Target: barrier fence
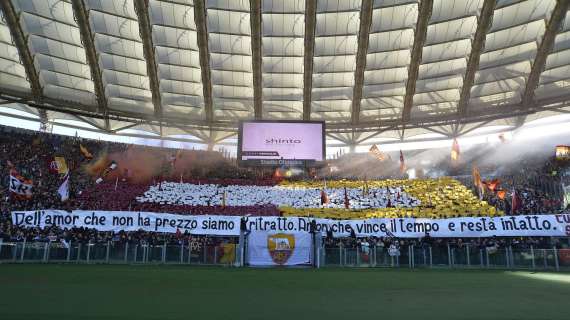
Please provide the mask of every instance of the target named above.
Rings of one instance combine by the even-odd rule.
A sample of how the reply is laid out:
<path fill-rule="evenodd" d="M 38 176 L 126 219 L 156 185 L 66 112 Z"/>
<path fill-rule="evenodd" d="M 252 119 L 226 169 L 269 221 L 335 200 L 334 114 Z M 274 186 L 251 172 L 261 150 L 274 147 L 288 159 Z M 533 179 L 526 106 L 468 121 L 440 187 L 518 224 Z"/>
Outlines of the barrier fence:
<path fill-rule="evenodd" d="M 222 246 L 207 246 L 169 245 L 170 244 L 156 245 L 120 243 L 110 241 L 105 243 L 72 243 L 67 245 L 57 242 L 6 242 L 0 244 L 0 263 L 57 263 L 110 264 L 185 264 L 208 265 L 237 265 L 238 251 L 238 245 Z"/>
<path fill-rule="evenodd" d="M 518 269 L 564 271 L 570 271 L 570 249 L 536 249 L 532 247 L 525 249 L 517 249 L 510 247 L 495 250 L 491 250 L 469 247 L 455 248 L 450 246 L 438 247 L 416 247 L 412 245 L 400 248 L 399 255 L 390 255 L 389 250 L 382 247 L 371 248 L 366 250 L 358 248 L 353 249 L 343 248 L 325 248 L 321 253 L 322 266 L 353 267 L 389 267 L 412 268 L 467 268 L 490 269 Z"/>
<path fill-rule="evenodd" d="M 400 268 L 466 268 L 489 269 L 515 269 L 565 271 L 570 271 L 570 249 L 536 249 L 532 247 L 525 249 L 508 247 L 495 250 L 468 246 L 461 247 L 441 246 L 434 247 L 409 245 L 401 247 L 398 255 L 384 247 L 360 248 L 317 248 L 318 267 L 348 267 L 371 268 L 385 267 Z M 163 244 L 158 245 L 119 243 L 110 241 L 105 243 L 76 243 L 66 244 L 55 242 L 8 242 L 0 243 L 0 263 L 66 263 L 89 264 L 158 264 L 243 266 L 243 251 L 241 245 L 211 246 L 195 246 Z"/>

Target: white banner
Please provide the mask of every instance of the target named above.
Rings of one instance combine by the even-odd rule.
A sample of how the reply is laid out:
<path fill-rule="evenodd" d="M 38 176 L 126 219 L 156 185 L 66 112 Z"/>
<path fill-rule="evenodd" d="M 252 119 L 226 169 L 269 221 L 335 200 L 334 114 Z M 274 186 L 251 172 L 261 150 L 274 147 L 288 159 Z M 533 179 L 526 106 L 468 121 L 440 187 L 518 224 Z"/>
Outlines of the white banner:
<path fill-rule="evenodd" d="M 352 232 L 359 237 L 372 236 L 383 237 L 414 238 L 423 237 L 427 232 L 433 237 L 481 237 L 504 236 L 570 236 L 570 214 L 560 214 L 558 215 L 532 215 L 524 216 L 484 217 L 438 219 L 403 218 L 358 220 L 338 220 L 292 217 L 249 217 L 246 224 L 249 231 L 254 231 L 294 233 L 299 232 L 309 232 L 311 221 L 315 219 L 317 230 L 324 235 L 330 230 L 335 237 L 348 237 Z M 42 227 L 56 225 L 63 228 L 82 227 L 92 228 L 102 231 L 134 231 L 139 230 L 174 233 L 178 230 L 195 234 L 224 235 L 239 235 L 241 217 L 212 215 L 181 215 L 146 212 L 94 211 L 75 210 L 70 213 L 62 210 L 44 210 L 40 211 L 12 211 L 12 220 L 14 225 L 26 227 Z"/>
<path fill-rule="evenodd" d="M 289 217 L 261 217 L 249 218 L 247 224 L 249 230 L 274 231 L 290 232 L 295 231 L 309 231 L 311 221 L 315 219 L 317 231 L 324 234 L 331 230 L 334 237 L 345 237 L 350 236 L 352 232 L 358 237 L 376 236 L 381 237 L 416 238 L 423 237 L 428 233 L 432 237 L 482 237 L 505 236 L 570 236 L 570 214 L 561 214 L 557 215 L 539 215 L 492 217 L 478 217 L 439 219 L 409 218 L 394 218 L 359 220 L 337 220 Z"/>
<path fill-rule="evenodd" d="M 250 265 L 257 266 L 292 265 L 303 265 L 310 264 L 311 249 L 312 247 L 311 234 L 306 232 L 295 232 L 281 233 L 258 231 L 254 231 L 249 234 L 247 249 L 248 247 L 247 258 Z"/>
<path fill-rule="evenodd" d="M 240 217 L 233 216 L 203 215 L 196 216 L 146 212 L 106 211 L 95 211 L 75 210 L 71 212 L 60 210 L 42 210 L 40 211 L 18 211 L 12 212 L 12 221 L 14 225 L 26 227 L 43 227 L 55 225 L 64 228 L 82 227 L 95 229 L 101 231 L 136 231 L 140 230 L 167 233 L 176 233 L 178 229 L 183 233 L 187 231 L 192 234 L 205 235 L 238 236 L 240 232 Z"/>
<path fill-rule="evenodd" d="M 32 184 L 27 183 L 22 181 L 16 177 L 12 175 L 10 175 L 9 191 L 19 195 L 27 196 L 28 197 L 32 196 L 32 188 L 33 188 Z"/>

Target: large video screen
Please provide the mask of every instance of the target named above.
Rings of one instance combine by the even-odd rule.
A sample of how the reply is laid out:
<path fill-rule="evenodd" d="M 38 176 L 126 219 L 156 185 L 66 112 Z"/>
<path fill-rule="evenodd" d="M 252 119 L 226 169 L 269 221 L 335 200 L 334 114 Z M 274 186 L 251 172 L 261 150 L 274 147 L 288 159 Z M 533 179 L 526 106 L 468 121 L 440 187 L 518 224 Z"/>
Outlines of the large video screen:
<path fill-rule="evenodd" d="M 325 157 L 325 123 L 313 121 L 309 122 L 283 121 L 244 121 L 240 123 L 238 147 L 238 159 L 242 165 L 277 166 L 292 166 L 309 165 L 317 161 L 323 161 Z"/>

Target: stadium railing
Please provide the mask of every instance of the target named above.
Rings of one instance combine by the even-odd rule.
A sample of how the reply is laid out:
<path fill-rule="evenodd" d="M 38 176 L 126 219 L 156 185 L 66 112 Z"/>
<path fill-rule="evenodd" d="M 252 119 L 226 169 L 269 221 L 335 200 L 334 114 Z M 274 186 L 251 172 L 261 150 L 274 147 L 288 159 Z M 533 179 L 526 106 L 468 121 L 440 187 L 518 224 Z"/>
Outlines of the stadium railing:
<path fill-rule="evenodd" d="M 463 268 L 486 269 L 517 269 L 563 271 L 570 271 L 570 249 L 536 249 L 532 247 L 525 249 L 518 249 L 510 247 L 494 249 L 466 246 L 459 248 L 449 246 L 445 247 L 417 246 L 410 245 L 399 248 L 399 252 L 393 252 L 383 247 L 368 248 L 364 250 L 360 248 L 325 248 L 320 251 L 322 266 L 327 267 L 366 267 L 370 268 L 379 267 L 424 268 Z"/>
<path fill-rule="evenodd" d="M 160 245 L 117 243 L 111 241 L 104 243 L 74 243 L 66 244 L 55 242 L 5 242 L 0 244 L 0 263 L 68 263 L 91 264 L 176 264 L 199 265 L 215 265 L 238 266 L 239 259 L 239 245 L 226 246 L 202 245 L 194 244 L 190 246 L 165 244 Z"/>
<path fill-rule="evenodd" d="M 480 248 L 467 245 L 460 248 L 448 246 L 417 246 L 409 245 L 401 247 L 395 251 L 382 247 L 362 248 L 319 248 L 320 267 L 347 267 L 370 268 L 388 267 L 399 268 L 449 268 L 546 270 L 551 271 L 570 271 L 570 249 L 536 249 L 531 246 L 527 250 L 509 247 L 498 249 Z M 203 245 L 197 244 L 189 245 L 164 244 L 160 245 L 120 243 L 110 241 L 105 243 L 71 243 L 67 244 L 56 242 L 8 242 L 0 243 L 0 263 L 64 263 L 87 264 L 176 264 L 180 265 L 241 266 L 241 250 L 239 244 L 219 245 Z"/>

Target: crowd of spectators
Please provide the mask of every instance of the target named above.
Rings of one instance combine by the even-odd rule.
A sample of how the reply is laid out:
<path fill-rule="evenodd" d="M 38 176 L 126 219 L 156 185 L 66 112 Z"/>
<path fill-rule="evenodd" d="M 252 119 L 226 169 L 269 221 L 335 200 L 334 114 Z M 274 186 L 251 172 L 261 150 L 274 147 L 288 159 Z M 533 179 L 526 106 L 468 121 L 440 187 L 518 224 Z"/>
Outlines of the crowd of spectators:
<path fill-rule="evenodd" d="M 101 184 L 82 193 L 78 198 L 78 209 L 121 211 L 138 211 L 157 212 L 200 215 L 204 214 L 235 215 L 241 216 L 248 214 L 255 216 L 276 216 L 280 213 L 277 207 L 269 204 L 261 205 L 231 206 L 223 206 L 219 203 L 214 203 L 198 205 L 170 202 L 172 203 L 167 203 L 163 201 L 150 202 L 139 202 L 136 198 L 141 196 L 153 185 L 149 183 L 143 183 L 133 184 L 121 182 L 117 184 L 108 182 Z M 232 179 L 228 180 L 212 180 L 222 183 L 237 180 Z"/>
<path fill-rule="evenodd" d="M 14 210 L 62 209 L 66 210 L 79 209 L 165 212 L 177 213 L 239 215 L 281 215 L 278 205 L 321 206 L 319 190 L 307 195 L 307 201 L 303 200 L 304 195 L 279 194 L 273 195 L 267 192 L 279 181 L 266 170 L 238 168 L 233 161 L 219 161 L 214 165 L 205 169 L 192 168 L 183 174 L 185 184 L 205 188 L 203 184 L 216 184 L 218 196 L 207 201 L 171 201 L 167 199 L 149 199 L 155 196 L 147 194 L 151 185 L 162 193 L 169 188 L 168 182 L 163 184 L 162 180 L 177 181 L 179 176 L 165 176 L 163 171 L 153 180 L 133 183 L 124 178 L 96 184 L 93 177 L 80 168 L 90 161 L 80 150 L 80 144 L 96 157 L 101 152 L 120 152 L 128 149 L 130 145 L 54 135 L 48 133 L 34 132 L 0 126 L 0 173 L 2 177 L 1 195 L 0 238 L 6 241 L 20 241 L 24 239 L 36 241 L 127 241 L 153 243 L 181 241 L 180 235 L 171 235 L 142 232 L 103 233 L 88 229 L 61 230 L 54 227 L 42 229 L 21 229 L 11 225 L 9 213 Z M 510 191 L 515 188 L 522 204 L 515 214 L 542 213 L 558 213 L 561 209 L 561 200 L 537 187 L 536 179 L 542 179 L 541 173 L 559 171 L 560 169 L 550 162 L 528 175 L 517 173 L 501 177 L 502 188 Z M 33 197 L 16 199 L 11 195 L 8 186 L 10 171 L 12 167 L 25 177 L 33 181 Z M 64 203 L 57 192 L 63 176 L 50 169 L 53 159 L 58 156 L 64 157 L 72 173 L 70 177 L 70 199 Z M 360 203 L 361 207 L 384 207 L 398 204 L 403 193 L 395 190 L 384 197 L 380 193 L 376 202 Z M 487 193 L 484 198 L 492 205 L 507 213 L 513 213 L 511 209 L 510 192 L 506 199 L 501 199 L 494 193 Z M 489 241 L 500 245 L 515 240 L 477 239 L 466 240 L 452 239 L 448 240 L 433 240 L 437 243 L 444 241 L 460 246 L 467 242 L 473 245 L 487 245 Z M 333 190 L 327 190 L 331 197 L 330 206 L 335 208 L 344 206 L 344 194 L 333 195 Z M 353 206 L 358 206 L 361 189 L 349 189 L 347 193 Z M 379 239 L 367 239 L 370 245 L 388 245 L 391 240 Z M 358 240 L 345 239 L 335 244 L 353 245 Z M 159 149 L 166 154 L 173 154 L 175 150 Z M 247 201 L 243 198 L 257 196 L 256 201 Z M 225 190 L 227 199 L 221 200 Z M 175 196 L 181 190 L 172 190 Z M 528 238 L 523 243 L 536 240 Z M 535 183 L 529 183 L 531 175 Z M 209 153 L 213 158 L 220 156 Z M 207 152 L 196 156 L 205 156 Z M 406 243 L 414 240 L 402 240 Z"/>
<path fill-rule="evenodd" d="M 568 247 L 568 242 L 557 238 L 543 237 L 503 237 L 481 238 L 432 238 L 428 235 L 422 238 L 410 238 L 402 239 L 386 237 L 368 237 L 360 238 L 354 237 L 340 238 L 326 237 L 324 247 L 329 249 L 342 248 L 355 249 L 372 248 L 383 248 L 387 249 L 391 246 L 395 246 L 398 248 L 406 248 L 411 245 L 418 249 L 430 247 L 440 249 L 447 249 L 447 247 L 458 249 L 463 249 L 467 247 L 478 249 L 485 249 L 489 248 L 498 249 L 503 249 L 507 247 L 515 249 L 529 249 L 532 247 L 535 249 L 547 249 Z"/>
<path fill-rule="evenodd" d="M 222 185 L 211 183 L 205 184 L 183 183 L 174 183 L 168 182 L 152 186 L 142 195 L 136 198 L 137 202 L 168 204 L 183 204 L 197 206 L 225 205 L 230 206 L 268 205 L 285 206 L 296 208 L 345 208 L 345 196 L 353 209 L 384 208 L 391 206 L 398 207 L 414 207 L 419 205 L 420 201 L 409 195 L 399 186 L 380 188 L 371 188 L 363 195 L 363 188 L 293 188 L 276 185 L 272 186 L 248 185 Z M 328 201 L 322 201 L 323 191 Z"/>
<path fill-rule="evenodd" d="M 127 232 L 123 231 L 115 232 L 105 232 L 83 227 L 65 229 L 55 226 L 51 226 L 43 228 L 20 228 L 13 225 L 7 214 L 0 216 L 0 242 L 25 242 L 62 243 L 66 245 L 72 243 L 88 244 L 107 243 L 137 245 L 187 245 L 190 243 L 198 243 L 202 246 L 215 246 L 221 243 L 236 243 L 237 237 L 214 237 L 199 235 L 192 235 L 187 232 L 181 233 L 161 233 L 141 231 Z"/>
<path fill-rule="evenodd" d="M 509 195 L 502 199 L 495 193 L 487 192 L 483 197 L 488 203 L 511 215 L 520 214 L 518 215 L 535 214 L 556 214 L 567 210 L 569 208 L 564 208 L 561 199 L 557 199 L 550 196 L 543 191 L 528 187 L 516 188 L 516 195 L 520 200 L 519 204 L 513 211 L 512 202 L 512 191 L 509 191 Z"/>

